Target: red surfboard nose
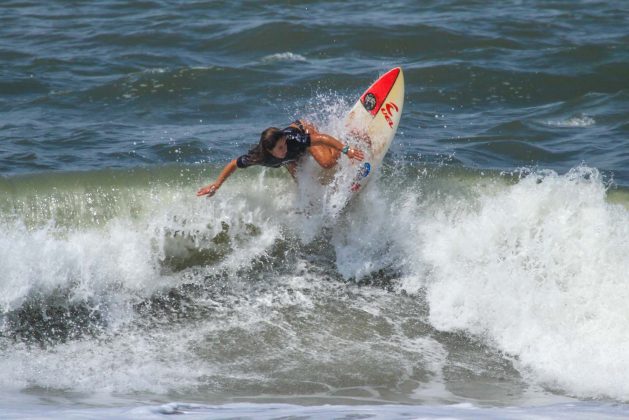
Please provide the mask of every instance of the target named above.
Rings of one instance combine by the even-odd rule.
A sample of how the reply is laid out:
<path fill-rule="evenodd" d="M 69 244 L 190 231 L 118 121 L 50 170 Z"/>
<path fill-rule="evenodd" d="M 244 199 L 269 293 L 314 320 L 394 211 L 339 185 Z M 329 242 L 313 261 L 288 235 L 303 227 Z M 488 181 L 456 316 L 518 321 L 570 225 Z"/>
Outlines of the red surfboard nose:
<path fill-rule="evenodd" d="M 371 115 L 375 116 L 391 90 L 397 79 L 400 72 L 400 67 L 391 70 L 386 73 L 370 86 L 360 98 L 361 102 L 365 108 Z"/>

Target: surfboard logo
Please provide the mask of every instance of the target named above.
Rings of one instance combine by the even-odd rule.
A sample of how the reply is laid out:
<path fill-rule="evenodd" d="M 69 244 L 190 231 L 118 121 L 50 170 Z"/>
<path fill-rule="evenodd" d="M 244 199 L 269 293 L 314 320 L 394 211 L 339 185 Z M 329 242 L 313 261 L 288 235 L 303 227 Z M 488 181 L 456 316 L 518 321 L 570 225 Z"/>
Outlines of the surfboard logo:
<path fill-rule="evenodd" d="M 393 128 L 394 124 L 394 123 L 392 119 L 393 112 L 399 112 L 399 108 L 394 102 L 390 102 L 381 108 L 381 111 L 390 128 Z"/>
<path fill-rule="evenodd" d="M 372 93 L 367 93 L 364 98 L 363 103 L 364 106 L 367 111 L 371 111 L 376 107 L 377 101 L 375 95 Z"/>
<path fill-rule="evenodd" d="M 362 165 L 361 165 L 357 173 L 352 182 L 350 189 L 353 193 L 354 192 L 358 191 L 361 187 L 360 180 L 367 177 L 371 171 L 371 164 L 368 162 L 366 162 Z"/>
<path fill-rule="evenodd" d="M 371 170 L 371 166 L 370 163 L 366 162 L 365 162 L 359 171 L 359 176 L 362 178 L 364 178 L 368 176 Z"/>

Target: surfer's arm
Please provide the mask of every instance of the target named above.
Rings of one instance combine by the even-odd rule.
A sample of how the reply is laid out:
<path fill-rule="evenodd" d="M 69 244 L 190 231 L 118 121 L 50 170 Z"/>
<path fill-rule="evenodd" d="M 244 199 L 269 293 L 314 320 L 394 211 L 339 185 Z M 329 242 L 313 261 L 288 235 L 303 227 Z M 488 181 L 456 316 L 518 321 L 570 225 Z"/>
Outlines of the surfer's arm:
<path fill-rule="evenodd" d="M 345 145 L 335 138 L 329 135 L 321 133 L 315 131 L 314 133 L 310 131 L 311 146 L 324 145 L 339 151 L 346 154 L 349 158 L 354 159 L 361 161 L 364 159 L 364 155 L 362 151 L 358 149 L 354 149 L 349 147 L 349 145 Z"/>
<path fill-rule="evenodd" d="M 202 188 L 197 192 L 197 196 L 202 196 L 206 195 L 209 197 L 213 196 L 223 183 L 237 168 L 237 161 L 238 160 L 234 159 L 226 165 L 219 175 L 215 182 L 207 186 Z"/>
<path fill-rule="evenodd" d="M 339 151 L 348 155 L 349 158 L 355 159 L 361 161 L 365 158 L 362 150 L 350 148 L 349 145 L 345 145 L 341 142 L 332 136 L 319 132 L 313 124 L 307 121 L 302 120 L 298 120 L 290 126 L 292 126 L 300 129 L 310 136 L 310 145 L 312 146 L 323 145 Z"/>

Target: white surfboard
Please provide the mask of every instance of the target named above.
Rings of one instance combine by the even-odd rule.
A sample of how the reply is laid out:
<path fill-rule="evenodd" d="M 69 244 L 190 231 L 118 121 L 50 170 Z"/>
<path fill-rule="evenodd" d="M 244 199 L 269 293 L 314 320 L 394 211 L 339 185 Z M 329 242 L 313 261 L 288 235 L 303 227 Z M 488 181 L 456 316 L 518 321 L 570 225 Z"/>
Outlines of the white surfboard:
<path fill-rule="evenodd" d="M 402 112 L 404 99 L 404 79 L 402 70 L 398 67 L 387 72 L 371 85 L 360 97 L 348 114 L 345 120 L 346 135 L 353 147 L 361 149 L 365 154 L 364 162 L 359 162 L 358 167 L 350 187 L 351 191 L 354 195 L 363 188 L 379 168 L 388 150 L 397 130 Z"/>

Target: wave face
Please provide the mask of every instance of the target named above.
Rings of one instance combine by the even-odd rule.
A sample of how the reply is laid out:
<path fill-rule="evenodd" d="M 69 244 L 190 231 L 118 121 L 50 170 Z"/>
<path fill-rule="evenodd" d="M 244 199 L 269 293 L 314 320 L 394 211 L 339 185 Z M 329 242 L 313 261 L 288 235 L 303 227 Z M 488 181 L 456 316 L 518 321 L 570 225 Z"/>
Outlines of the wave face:
<path fill-rule="evenodd" d="M 6 389 L 38 388 L 128 394 L 137 392 L 218 400 L 262 394 L 298 401 L 309 396 L 333 401 L 454 403 L 465 398 L 511 404 L 551 392 L 587 398 L 628 399 L 629 392 L 620 376 L 629 363 L 624 331 L 628 323 L 625 310 L 629 215 L 626 192 L 608 200 L 603 180 L 597 170 L 581 166 L 564 175 L 546 171 L 508 175 L 453 171 L 446 168 L 389 167 L 342 213 L 322 199 L 304 203 L 304 187 L 277 170 L 241 171 L 211 199 L 198 199 L 192 194 L 205 175 L 198 167 L 174 166 L 157 170 L 107 171 L 12 178 L 5 186 L 0 226 L 2 346 L 0 385 Z"/>

